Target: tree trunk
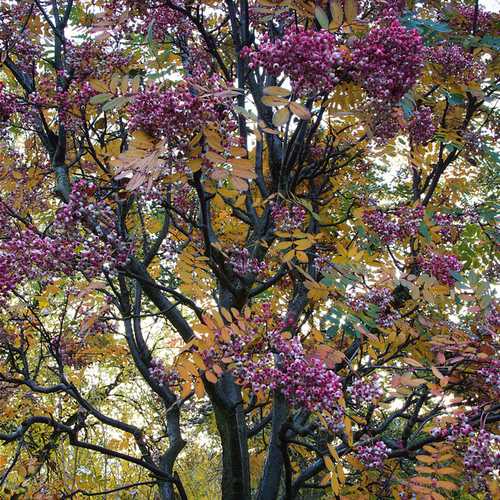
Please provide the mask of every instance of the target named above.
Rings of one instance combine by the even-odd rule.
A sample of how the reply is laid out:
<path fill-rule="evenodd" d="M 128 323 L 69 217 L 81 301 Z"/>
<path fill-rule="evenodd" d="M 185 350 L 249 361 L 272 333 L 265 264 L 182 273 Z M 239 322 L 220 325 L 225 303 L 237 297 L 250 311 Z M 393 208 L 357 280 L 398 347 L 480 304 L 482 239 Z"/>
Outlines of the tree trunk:
<path fill-rule="evenodd" d="M 250 500 L 250 476 L 246 426 L 240 388 L 229 373 L 224 373 L 216 385 L 206 384 L 208 392 L 213 403 L 217 427 L 221 438 L 223 470 L 222 479 L 222 499 L 227 500 Z"/>
<path fill-rule="evenodd" d="M 288 409 L 286 401 L 282 394 L 278 392 L 273 396 L 272 425 L 271 436 L 262 478 L 260 484 L 256 500 L 273 500 L 278 498 L 280 488 L 283 464 L 283 455 L 281 447 L 280 431 L 288 416 Z"/>

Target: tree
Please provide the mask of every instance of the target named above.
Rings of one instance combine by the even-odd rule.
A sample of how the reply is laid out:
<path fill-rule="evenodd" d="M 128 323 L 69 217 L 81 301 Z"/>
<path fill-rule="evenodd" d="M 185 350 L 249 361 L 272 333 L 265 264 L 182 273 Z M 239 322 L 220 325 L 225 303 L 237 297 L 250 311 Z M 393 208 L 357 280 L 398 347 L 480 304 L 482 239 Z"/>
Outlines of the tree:
<path fill-rule="evenodd" d="M 5 498 L 78 498 L 115 493 L 122 497 L 257 499 L 333 498 L 492 498 L 498 495 L 500 362 L 498 356 L 500 312 L 495 293 L 499 266 L 496 251 L 495 212 L 498 121 L 498 17 L 474 2 L 354 0 L 322 2 L 224 0 L 0 0 L 0 8 L 0 442 L 0 484 Z"/>

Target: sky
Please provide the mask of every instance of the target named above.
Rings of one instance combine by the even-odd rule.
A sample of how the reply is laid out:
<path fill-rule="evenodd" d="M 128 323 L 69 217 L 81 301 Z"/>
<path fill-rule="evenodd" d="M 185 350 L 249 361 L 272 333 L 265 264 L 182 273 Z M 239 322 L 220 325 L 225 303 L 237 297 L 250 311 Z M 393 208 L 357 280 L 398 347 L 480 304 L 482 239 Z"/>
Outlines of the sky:
<path fill-rule="evenodd" d="M 494 11 L 499 12 L 500 10 L 500 0 L 481 0 L 480 3 L 482 6 L 491 11 Z"/>

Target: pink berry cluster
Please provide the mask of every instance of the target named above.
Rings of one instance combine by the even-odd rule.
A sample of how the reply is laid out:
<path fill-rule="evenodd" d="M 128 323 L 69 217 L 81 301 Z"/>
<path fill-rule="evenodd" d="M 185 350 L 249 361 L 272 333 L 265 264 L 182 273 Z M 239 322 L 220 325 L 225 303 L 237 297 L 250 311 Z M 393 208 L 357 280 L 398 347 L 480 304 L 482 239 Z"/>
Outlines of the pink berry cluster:
<path fill-rule="evenodd" d="M 440 66 L 444 76 L 466 83 L 479 79 L 484 75 L 485 68 L 483 63 L 475 60 L 473 55 L 468 52 L 462 47 L 457 44 L 446 43 L 427 49 L 426 53 L 428 61 Z"/>
<path fill-rule="evenodd" d="M 390 218 L 389 214 L 378 209 L 366 211 L 363 215 L 363 220 L 370 230 L 378 235 L 382 243 L 386 244 L 390 244 L 397 241 L 401 241 L 409 237 L 413 237 L 417 235 L 424 215 L 424 208 L 420 206 L 414 208 L 403 206 L 398 208 L 394 211 L 395 221 Z"/>
<path fill-rule="evenodd" d="M 6 16 L 6 20 L 0 24 L 0 50 L 3 52 L 8 52 L 10 57 L 14 60 L 20 69 L 26 73 L 32 74 L 36 63 L 41 58 L 41 51 L 40 44 L 35 43 L 33 35 L 26 29 L 22 31 L 18 28 L 23 25 L 23 20 L 19 18 L 18 13 L 13 16 Z M 4 13 L 0 11 L 0 23 Z M 28 5 L 24 1 L 19 3 Z"/>
<path fill-rule="evenodd" d="M 342 394 L 342 386 L 340 377 L 331 370 L 327 369 L 323 361 L 315 357 L 308 359 L 300 340 L 296 337 L 289 341 L 280 336 L 276 338 L 272 347 L 278 354 L 278 369 L 275 383 L 291 404 L 301 408 L 305 408 L 311 411 L 330 411 Z"/>
<path fill-rule="evenodd" d="M 179 381 L 179 376 L 176 371 L 168 370 L 161 359 L 153 357 L 150 362 L 149 373 L 150 377 L 159 385 L 165 387 L 169 387 Z"/>
<path fill-rule="evenodd" d="M 256 360 L 251 359 L 243 352 L 238 356 L 234 356 L 237 363 L 235 374 L 244 387 L 250 388 L 254 392 L 264 392 L 270 390 L 278 390 L 282 392 L 290 404 L 312 411 L 323 411 L 330 412 L 337 407 L 337 401 L 342 395 L 342 386 L 340 377 L 326 367 L 322 361 L 315 357 L 308 358 L 300 341 L 296 336 L 290 340 L 284 338 L 280 332 L 276 330 L 267 335 L 267 353 Z"/>
<path fill-rule="evenodd" d="M 487 314 L 485 319 L 489 327 L 493 330 L 499 330 L 500 328 L 500 309 L 498 303 L 498 301 L 494 301 L 491 307 Z"/>
<path fill-rule="evenodd" d="M 385 460 L 389 456 L 390 450 L 387 446 L 383 441 L 378 441 L 371 445 L 362 445 L 357 447 L 357 456 L 361 463 L 366 467 L 372 469 L 382 469 Z"/>
<path fill-rule="evenodd" d="M 230 252 L 229 263 L 232 267 L 234 273 L 238 276 L 244 278 L 248 273 L 257 274 L 263 272 L 266 268 L 266 263 L 257 259 L 252 257 L 248 249 L 244 248 L 233 247 Z"/>
<path fill-rule="evenodd" d="M 397 19 L 393 19 L 387 26 L 379 26 L 374 28 L 363 38 L 356 43 L 352 53 L 352 73 L 354 77 L 365 89 L 370 96 L 388 102 L 397 102 L 415 84 L 423 66 L 424 54 L 422 39 L 416 30 L 409 30 L 402 26 Z"/>
<path fill-rule="evenodd" d="M 500 452 L 497 450 L 500 443 L 500 436 L 495 435 L 482 428 L 471 440 L 464 456 L 464 465 L 467 471 L 484 476 L 489 474 L 495 470 L 497 471 L 500 464 Z"/>
<path fill-rule="evenodd" d="M 32 4 L 28 2 L 0 2 L 0 53 L 9 55 L 22 71 L 31 75 L 36 62 L 40 60 L 41 52 L 41 45 L 34 42 L 36 35 L 31 30 L 28 21 L 31 15 Z"/>
<path fill-rule="evenodd" d="M 155 86 L 136 94 L 132 103 L 129 107 L 130 121 L 130 130 L 142 129 L 154 137 L 162 137 L 167 139 L 170 144 L 185 146 L 187 140 L 191 138 L 193 132 L 198 131 L 210 122 L 216 122 L 223 118 L 220 112 L 216 109 L 218 102 L 212 99 L 208 100 L 203 99 L 191 91 L 184 82 L 178 84 L 175 89 L 161 89 Z"/>
<path fill-rule="evenodd" d="M 103 200 L 94 199 L 97 189 L 95 185 L 84 180 L 80 180 L 73 184 L 69 202 L 57 212 L 55 229 L 70 235 L 79 242 L 79 259 L 84 262 L 79 268 L 93 275 L 97 274 L 103 270 L 109 271 L 125 264 L 128 259 L 130 251 L 130 245 L 118 233 L 114 224 L 115 217 L 112 208 Z M 82 237 L 82 230 L 87 228 L 92 231 L 87 230 Z"/>
<path fill-rule="evenodd" d="M 380 209 L 365 211 L 363 215 L 363 221 L 368 227 L 372 231 L 378 235 L 382 243 L 387 244 L 394 243 L 399 237 L 399 227 L 397 223 L 391 220 L 387 214 Z"/>
<path fill-rule="evenodd" d="M 19 276 L 24 276 L 30 279 L 37 278 L 43 270 L 50 271 L 60 271 L 67 274 L 71 273 L 75 263 L 75 254 L 78 246 L 78 242 L 68 238 L 48 237 L 38 233 L 30 228 L 18 233 L 14 234 L 2 244 L 2 251 L 10 257 L 15 265 L 13 272 Z"/>
<path fill-rule="evenodd" d="M 195 190 L 185 183 L 181 183 L 174 191 L 172 195 L 172 203 L 175 210 L 182 214 L 187 216 L 193 213 L 196 209 L 196 203 Z"/>
<path fill-rule="evenodd" d="M 43 234 L 30 227 L 23 230 L 11 229 L 0 244 L 0 269 L 2 273 L 0 280 L 0 292 L 4 297 L 26 278 L 33 279 L 45 277 L 48 272 L 71 275 L 79 271 L 91 278 L 103 271 L 112 271 L 117 267 L 125 264 L 129 255 L 129 244 L 119 236 L 113 225 L 113 211 L 103 202 L 91 200 L 96 188 L 85 181 L 78 181 L 73 186 L 69 202 L 57 212 L 50 234 Z M 96 232 L 91 232 L 88 228 L 92 228 Z"/>
<path fill-rule="evenodd" d="M 391 304 L 393 300 L 393 296 L 391 290 L 387 288 L 374 288 L 364 295 L 358 296 L 351 298 L 348 302 L 351 308 L 358 312 L 368 312 L 371 304 L 377 306 L 377 317 L 376 321 L 379 326 L 386 328 L 391 327 L 400 317 L 400 313 L 392 309 Z"/>
<path fill-rule="evenodd" d="M 446 438 L 447 441 L 451 442 L 455 442 L 458 440 L 474 436 L 474 430 L 472 426 L 468 423 L 467 417 L 463 416 L 459 416 L 459 420 L 456 424 L 445 426 L 438 426 L 434 427 L 431 431 L 431 435 L 435 437 L 439 437 Z"/>
<path fill-rule="evenodd" d="M 454 286 L 456 279 L 452 276 L 451 272 L 460 272 L 462 269 L 462 265 L 455 255 L 449 255 L 441 254 L 431 251 L 427 255 L 419 257 L 418 262 L 423 272 L 435 277 L 440 282 L 451 287 Z"/>
<path fill-rule="evenodd" d="M 292 207 L 287 207 L 284 203 L 276 202 L 271 202 L 271 208 L 270 215 L 276 229 L 280 231 L 292 231 L 299 228 L 304 223 L 306 216 L 306 211 L 302 206 L 294 204 Z"/>
<path fill-rule="evenodd" d="M 383 101 L 373 99 L 368 101 L 365 107 L 368 114 L 372 116 L 371 127 L 375 140 L 378 145 L 384 145 L 400 133 L 404 122 L 401 109 Z"/>
<path fill-rule="evenodd" d="M 14 290 L 20 279 L 17 269 L 16 260 L 14 256 L 3 249 L 0 249 L 0 301 L 9 294 L 12 290 Z"/>
<path fill-rule="evenodd" d="M 88 40 L 79 45 L 68 42 L 66 49 L 66 56 L 67 76 L 78 83 L 82 83 L 89 78 L 103 78 L 110 75 L 115 72 L 119 72 L 128 66 L 132 60 L 132 56 L 123 50 L 102 41 Z"/>
<path fill-rule="evenodd" d="M 415 112 L 408 124 L 408 129 L 410 141 L 415 144 L 424 144 L 430 141 L 434 135 L 436 128 L 434 123 L 432 109 L 425 106 L 418 108 Z"/>
<path fill-rule="evenodd" d="M 216 336 L 216 345 L 201 353 L 207 367 L 226 358 L 232 358 L 232 371 L 239 384 L 255 393 L 266 393 L 277 390 L 283 394 L 291 405 L 314 412 L 324 412 L 330 419 L 332 426 L 340 425 L 342 411 L 337 403 L 342 394 L 342 379 L 332 370 L 328 369 L 324 362 L 315 356 L 309 356 L 298 337 L 290 338 L 290 334 L 284 332 L 296 323 L 292 317 L 278 321 L 277 325 L 273 326 L 270 306 L 263 307 L 262 313 L 252 315 L 252 323 L 257 328 L 244 334 L 232 334 L 230 342 L 225 342 L 220 335 Z"/>
<path fill-rule="evenodd" d="M 478 371 L 478 374 L 484 379 L 484 383 L 496 393 L 500 395 L 500 360 L 495 359 L 488 361 L 488 366 L 485 366 Z"/>
<path fill-rule="evenodd" d="M 383 389 L 379 378 L 376 375 L 368 379 L 356 378 L 347 390 L 354 404 L 357 405 L 371 404 L 379 400 L 383 395 Z"/>
<path fill-rule="evenodd" d="M 461 5 L 456 7 L 456 15 L 453 16 L 450 23 L 455 28 L 460 29 L 468 34 L 472 33 L 474 25 L 474 20 L 476 15 L 475 6 L 467 5 Z M 491 30 L 495 22 L 498 22 L 498 13 L 496 16 L 493 12 L 489 12 L 479 6 L 479 8 L 477 13 L 476 28 L 475 34 L 479 36 L 483 35 Z"/>
<path fill-rule="evenodd" d="M 398 220 L 399 230 L 399 239 L 402 240 L 409 237 L 413 237 L 417 235 L 424 216 L 425 210 L 423 206 L 418 206 L 413 208 L 405 206 L 401 206 L 395 210 L 395 214 Z"/>
<path fill-rule="evenodd" d="M 293 91 L 299 95 L 305 95 L 330 92 L 339 81 L 339 75 L 343 62 L 343 53 L 338 47 L 335 35 L 326 30 L 317 31 L 300 27 L 291 27 L 286 29 L 284 36 L 272 41 L 267 34 L 262 35 L 262 40 L 257 50 L 247 47 L 243 49 L 241 55 L 249 59 L 249 67 L 253 69 L 260 67 L 264 68 L 268 74 L 277 77 L 283 74 L 290 79 Z"/>
<path fill-rule="evenodd" d="M 406 6 L 406 0 L 375 0 L 374 4 L 378 12 L 378 17 L 383 20 L 396 18 L 402 15 L 404 10 Z"/>
<path fill-rule="evenodd" d="M 168 37 L 175 35 L 189 35 L 192 31 L 194 27 L 185 16 L 180 15 L 179 12 L 165 5 L 159 5 L 159 6 L 150 10 L 150 12 L 141 23 L 142 32 L 146 35 L 151 28 L 154 41 L 163 42 Z M 181 4 L 181 2 L 175 2 L 173 3 Z"/>
<path fill-rule="evenodd" d="M 459 230 L 459 226 L 457 224 L 457 218 L 451 214 L 441 213 L 433 213 L 433 220 L 436 225 L 439 226 L 439 231 L 441 238 L 445 241 L 453 241 L 454 237 L 454 233 Z"/>

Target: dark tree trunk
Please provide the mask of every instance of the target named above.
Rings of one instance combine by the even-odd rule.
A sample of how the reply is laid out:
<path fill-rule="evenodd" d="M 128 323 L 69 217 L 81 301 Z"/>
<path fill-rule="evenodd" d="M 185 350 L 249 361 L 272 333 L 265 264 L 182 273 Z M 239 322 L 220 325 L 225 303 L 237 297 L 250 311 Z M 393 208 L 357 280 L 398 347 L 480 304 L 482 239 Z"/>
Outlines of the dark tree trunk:
<path fill-rule="evenodd" d="M 227 500 L 250 500 L 250 476 L 246 425 L 240 388 L 235 382 L 231 374 L 224 373 L 215 385 L 207 384 L 207 391 L 213 403 L 217 427 L 221 438 L 223 470 L 222 477 L 222 499 Z"/>

